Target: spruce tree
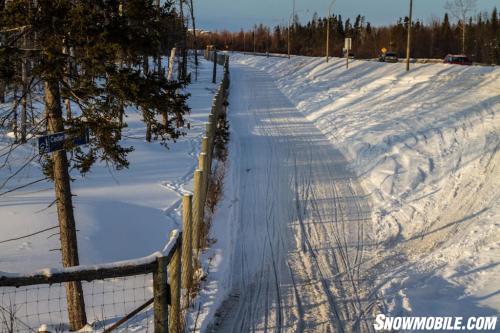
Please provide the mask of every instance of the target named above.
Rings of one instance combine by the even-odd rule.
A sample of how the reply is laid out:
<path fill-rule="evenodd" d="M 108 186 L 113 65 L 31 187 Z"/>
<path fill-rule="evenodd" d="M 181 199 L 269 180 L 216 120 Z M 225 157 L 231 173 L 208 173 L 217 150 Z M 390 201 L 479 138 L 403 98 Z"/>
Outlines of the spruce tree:
<path fill-rule="evenodd" d="M 174 23 L 177 19 L 170 1 L 159 7 L 151 0 L 128 0 L 123 2 L 116 0 L 13 0 L 7 2 L 0 14 L 0 31 L 14 31 L 6 41 L 0 45 L 0 80 L 5 83 L 16 77 L 16 59 L 32 64 L 30 71 L 33 78 L 43 86 L 45 106 L 45 113 L 40 122 L 44 122 L 49 133 L 65 132 L 68 136 L 81 134 L 89 129 L 91 133 L 91 140 L 87 147 L 74 147 L 71 141 L 66 142 L 64 149 L 42 157 L 43 172 L 54 182 L 55 195 L 60 231 L 62 262 L 64 267 L 79 265 L 76 231 L 71 189 L 70 168 L 86 173 L 96 161 L 101 161 L 120 169 L 128 166 L 127 155 L 133 148 L 120 145 L 124 111 L 128 106 L 142 109 L 144 121 L 153 139 L 158 140 L 163 144 L 182 135 L 183 117 L 189 110 L 186 104 L 187 94 L 180 93 L 186 82 L 167 81 L 160 73 L 141 70 L 141 62 L 162 53 L 162 35 L 175 35 L 175 31 L 167 30 L 179 27 Z M 80 282 L 66 283 L 70 328 L 75 331 L 87 324 L 82 290 Z M 64 99 L 79 107 L 70 114 L 64 115 L 61 104 Z M 25 75 L 20 75 L 23 79 L 23 94 L 36 88 L 33 82 L 27 84 Z M 26 37 L 33 42 L 30 48 L 19 41 Z M 164 123 L 157 120 L 157 116 L 167 114 L 168 121 Z M 31 134 L 43 134 L 36 127 L 30 129 Z M 68 159 L 67 151 L 73 152 Z"/>

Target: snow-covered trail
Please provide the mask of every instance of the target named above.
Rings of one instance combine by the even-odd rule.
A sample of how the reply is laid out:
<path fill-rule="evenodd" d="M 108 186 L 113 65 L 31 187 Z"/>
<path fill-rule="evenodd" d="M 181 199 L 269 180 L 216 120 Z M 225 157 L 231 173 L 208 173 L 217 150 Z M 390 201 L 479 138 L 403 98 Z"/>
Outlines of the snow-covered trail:
<path fill-rule="evenodd" d="M 219 332 L 344 332 L 373 330 L 366 320 L 370 316 L 376 302 L 369 295 L 368 285 L 371 279 L 363 268 L 368 258 L 368 249 L 374 245 L 370 237 L 370 203 L 360 186 L 355 175 L 347 169 L 347 162 L 341 153 L 331 143 L 282 93 L 268 74 L 246 66 L 234 64 L 231 69 L 231 93 L 228 113 L 231 126 L 230 169 L 228 181 L 233 184 L 234 191 L 224 195 L 234 195 L 231 211 L 233 240 L 231 258 L 230 297 L 220 306 L 218 319 L 212 325 L 211 330 Z"/>

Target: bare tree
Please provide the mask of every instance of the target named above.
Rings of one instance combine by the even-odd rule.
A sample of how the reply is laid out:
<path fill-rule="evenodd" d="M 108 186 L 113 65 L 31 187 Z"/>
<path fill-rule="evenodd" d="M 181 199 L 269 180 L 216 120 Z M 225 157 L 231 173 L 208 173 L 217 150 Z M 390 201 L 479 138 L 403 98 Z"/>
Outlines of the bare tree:
<path fill-rule="evenodd" d="M 475 11 L 477 0 L 451 0 L 446 2 L 445 9 L 450 12 L 453 17 L 459 21 L 459 24 L 462 34 L 461 38 L 462 42 L 462 53 L 466 53 L 465 52 L 466 28 L 467 20 L 471 13 Z"/>
<path fill-rule="evenodd" d="M 189 0 L 188 5 L 190 12 L 192 24 L 192 31 L 193 41 L 194 55 L 196 70 L 196 81 L 197 79 L 198 57 L 198 53 L 197 55 L 198 49 L 197 45 L 196 32 L 196 28 L 194 10 L 193 0 Z"/>

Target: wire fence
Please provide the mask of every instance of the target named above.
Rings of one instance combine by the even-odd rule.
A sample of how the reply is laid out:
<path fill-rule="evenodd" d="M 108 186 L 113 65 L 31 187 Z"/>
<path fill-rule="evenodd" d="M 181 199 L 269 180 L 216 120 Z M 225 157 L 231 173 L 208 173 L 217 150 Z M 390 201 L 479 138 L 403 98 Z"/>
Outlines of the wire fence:
<path fill-rule="evenodd" d="M 36 285 L 17 287 L 6 287 L 0 288 L 0 333 L 21 332 L 36 332 L 40 331 L 55 332 L 62 332 L 69 331 L 65 283 L 57 283 L 50 285 Z M 87 282 L 82 282 L 87 318 L 89 325 L 88 329 L 98 332 L 103 332 L 113 324 L 149 300 L 153 298 L 153 282 L 151 272 L 144 271 L 144 274 L 127 277 L 119 277 Z M 152 331 L 153 311 L 149 309 L 123 324 L 118 331 L 123 332 L 133 331 L 148 332 Z"/>
<path fill-rule="evenodd" d="M 68 304 L 75 301 L 68 291 L 76 281 L 82 285 L 82 295 L 79 305 L 83 307 L 86 325 L 79 332 L 168 332 L 169 316 L 178 327 L 173 327 L 177 333 L 180 319 L 180 284 L 175 281 L 180 281 L 180 260 L 182 244 L 182 232 L 172 231 L 172 236 L 164 250 L 143 258 L 94 266 L 81 266 L 58 269 L 45 269 L 28 275 L 0 273 L 0 333 L 29 332 L 66 332 L 71 330 L 72 311 Z"/>

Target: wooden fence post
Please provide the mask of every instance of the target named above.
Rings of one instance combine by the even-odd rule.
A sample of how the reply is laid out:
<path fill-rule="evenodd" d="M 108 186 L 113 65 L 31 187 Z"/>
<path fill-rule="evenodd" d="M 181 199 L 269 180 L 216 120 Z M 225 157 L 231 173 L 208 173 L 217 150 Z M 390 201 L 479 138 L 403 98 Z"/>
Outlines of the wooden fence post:
<path fill-rule="evenodd" d="M 206 136 L 205 135 L 202 139 L 201 148 L 201 153 L 207 153 L 208 151 L 209 145 L 208 147 L 209 140 L 208 142 L 209 138 Z"/>
<path fill-rule="evenodd" d="M 157 259 L 157 267 L 153 274 L 154 302 L 153 308 L 154 310 L 154 333 L 168 333 L 168 306 L 170 295 L 168 283 L 167 266 L 166 257 L 161 257 Z"/>
<path fill-rule="evenodd" d="M 198 168 L 203 171 L 203 179 L 202 184 L 203 188 L 203 192 L 202 198 L 204 204 L 206 200 L 206 191 L 205 189 L 207 185 L 208 181 L 209 171 L 207 167 L 207 153 L 203 152 L 199 154 L 198 162 Z"/>
<path fill-rule="evenodd" d="M 203 221 L 204 206 L 203 197 L 203 173 L 201 169 L 196 169 L 194 175 L 194 187 L 193 210 L 193 248 L 197 250 L 195 254 L 198 254 L 198 250 L 201 249 L 201 237 Z"/>
<path fill-rule="evenodd" d="M 206 162 L 208 175 L 210 175 L 211 169 L 211 165 L 212 155 L 214 140 L 214 134 L 213 123 L 209 121 L 206 125 L 206 134 L 208 138 L 208 145 L 206 153 L 207 155 Z"/>
<path fill-rule="evenodd" d="M 183 230 L 182 253 L 182 288 L 185 289 L 186 295 L 186 304 L 189 305 L 189 293 L 191 288 L 192 282 L 192 253 L 193 255 L 192 246 L 192 200 L 193 194 L 184 194 L 183 199 L 182 205 L 183 215 Z"/>
<path fill-rule="evenodd" d="M 181 306 L 181 302 L 180 304 L 181 296 L 181 253 L 182 242 L 181 240 L 180 247 L 179 242 L 169 264 L 168 273 L 171 294 L 171 298 L 168 325 L 169 323 L 169 333 L 182 333 Z M 183 237 L 180 234 L 179 237 Z"/>
<path fill-rule="evenodd" d="M 215 84 L 216 83 L 217 69 L 217 51 L 214 51 L 213 54 L 214 57 L 213 62 L 213 78 L 212 82 Z"/>
<path fill-rule="evenodd" d="M 213 125 L 214 123 L 215 125 L 215 114 L 209 114 L 208 119 L 210 120 L 207 122 L 212 124 L 212 125 L 212 130 L 214 126 Z M 214 133 L 213 130 L 212 132 Z"/>
<path fill-rule="evenodd" d="M 207 154 L 210 153 L 212 144 L 213 144 L 213 134 L 214 134 L 212 130 L 213 124 L 212 122 L 209 122 L 205 124 L 205 128 L 206 134 L 205 134 L 208 138 L 208 147 Z"/>

